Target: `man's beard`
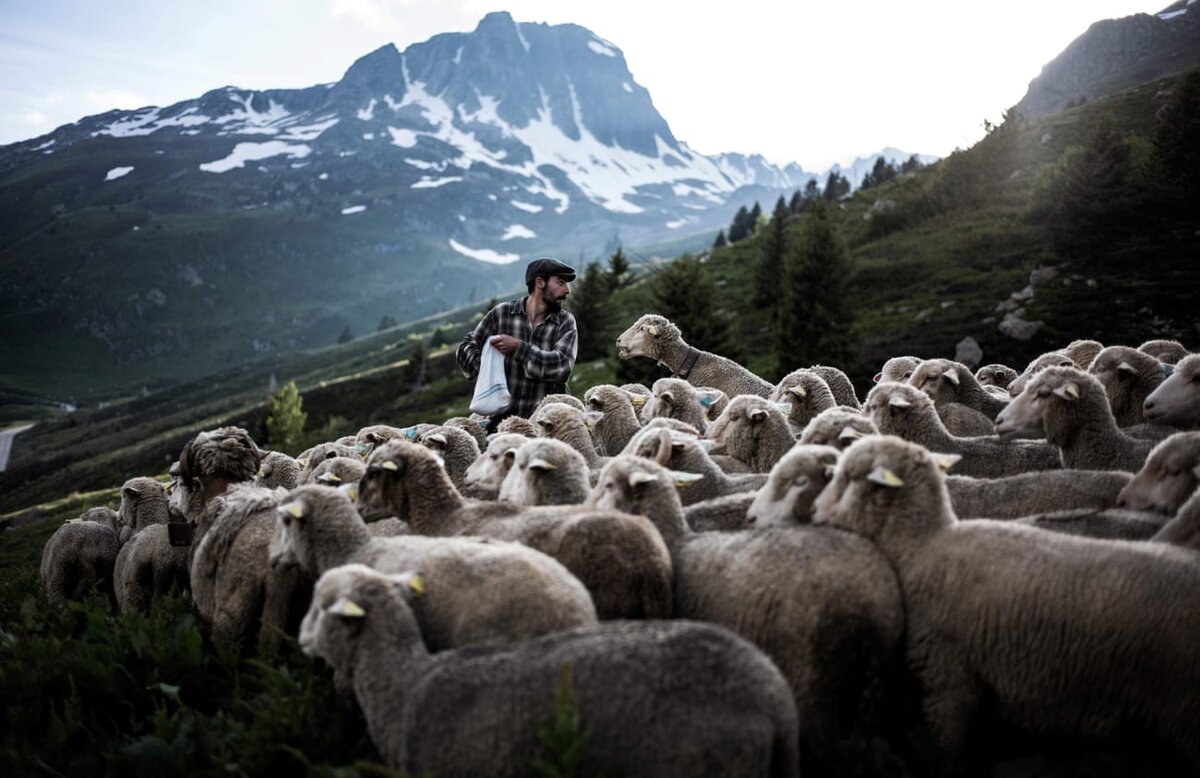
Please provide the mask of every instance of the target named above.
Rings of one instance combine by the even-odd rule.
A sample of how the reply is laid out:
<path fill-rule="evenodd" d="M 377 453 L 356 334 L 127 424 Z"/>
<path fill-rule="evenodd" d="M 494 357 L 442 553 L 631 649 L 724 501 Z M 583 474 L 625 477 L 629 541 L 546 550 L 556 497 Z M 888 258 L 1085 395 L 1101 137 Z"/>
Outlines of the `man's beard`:
<path fill-rule="evenodd" d="M 545 297 L 544 301 L 547 313 L 559 313 L 562 309 L 562 297 L 556 300 Z"/>

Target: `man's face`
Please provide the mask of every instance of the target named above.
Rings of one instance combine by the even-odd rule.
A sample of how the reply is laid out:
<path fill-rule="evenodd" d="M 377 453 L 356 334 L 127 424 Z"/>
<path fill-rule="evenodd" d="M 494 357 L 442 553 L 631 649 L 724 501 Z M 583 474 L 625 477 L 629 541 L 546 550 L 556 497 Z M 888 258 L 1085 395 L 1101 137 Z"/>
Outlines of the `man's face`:
<path fill-rule="evenodd" d="M 550 311 L 557 311 L 561 309 L 562 302 L 570 293 L 569 283 L 558 276 L 550 276 L 545 279 L 545 283 L 542 289 L 542 298 Z"/>

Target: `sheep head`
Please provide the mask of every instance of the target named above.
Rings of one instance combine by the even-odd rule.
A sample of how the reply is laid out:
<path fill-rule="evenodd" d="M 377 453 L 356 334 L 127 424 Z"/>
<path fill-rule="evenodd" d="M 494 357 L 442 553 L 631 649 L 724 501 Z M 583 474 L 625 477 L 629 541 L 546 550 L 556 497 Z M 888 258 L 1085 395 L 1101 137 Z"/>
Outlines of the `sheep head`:
<path fill-rule="evenodd" d="M 391 515 L 408 522 L 411 512 L 409 508 L 413 490 L 432 487 L 436 484 L 453 489 L 440 457 L 433 451 L 421 445 L 402 439 L 394 439 L 372 452 L 366 464 L 366 470 L 359 484 L 360 513 L 366 521 Z"/>
<path fill-rule="evenodd" d="M 810 522 L 813 502 L 833 477 L 840 451 L 830 446 L 802 445 L 795 447 L 782 457 L 771 470 L 766 483 L 758 491 L 747 512 L 747 524 L 757 527 L 788 526 Z"/>
<path fill-rule="evenodd" d="M 921 364 L 922 359 L 911 356 L 900 356 L 888 359 L 880 370 L 873 378 L 874 383 L 885 381 L 908 382 L 917 366 Z"/>
<path fill-rule="evenodd" d="M 873 421 L 862 413 L 848 408 L 834 407 L 823 411 L 813 418 L 805 428 L 799 442 L 803 444 L 828 445 L 843 450 L 863 436 L 878 434 L 878 430 Z"/>
<path fill-rule="evenodd" d="M 1074 367 L 1064 366 L 1047 368 L 1036 374 L 1026 387 L 996 418 L 996 434 L 1006 438 L 1031 437 L 1046 437 L 1051 443 L 1060 440 L 1058 432 L 1074 428 L 1089 413 L 1110 413 L 1103 388 L 1094 377 Z M 1094 408 L 1098 404 L 1103 404 L 1103 409 Z M 1048 429 L 1052 423 L 1054 430 Z"/>
<path fill-rule="evenodd" d="M 1024 389 L 1033 376 L 1050 367 L 1077 367 L 1076 363 L 1068 356 L 1059 350 L 1042 354 L 1029 363 L 1021 374 L 1009 384 L 1008 390 L 1010 397 L 1017 397 Z"/>
<path fill-rule="evenodd" d="M 560 441 L 551 439 L 534 439 L 528 441 L 516 449 L 511 466 L 500 487 L 498 499 L 522 505 L 536 505 L 547 504 L 547 492 L 561 492 L 564 496 L 577 495 L 581 498 L 588 492 L 588 466 L 582 455 L 570 446 Z"/>
<path fill-rule="evenodd" d="M 488 442 L 487 449 L 474 460 L 465 472 L 465 483 L 470 486 L 491 490 L 499 490 L 514 461 L 516 450 L 531 438 L 513 433 L 496 433 Z"/>
<path fill-rule="evenodd" d="M 1157 339 L 1144 342 L 1137 349 L 1157 359 L 1162 363 L 1172 365 L 1177 364 L 1189 354 L 1185 346 L 1176 340 L 1169 340 Z"/>
<path fill-rule="evenodd" d="M 905 437 L 915 425 L 924 424 L 937 426 L 941 424 L 932 400 L 928 395 L 913 385 L 894 382 L 883 382 L 875 386 L 868 395 L 863 411 L 870 419 L 881 434 Z"/>
<path fill-rule="evenodd" d="M 1200 432 L 1181 432 L 1164 439 L 1152 450 L 1143 466 L 1119 494 L 1117 507 L 1157 513 L 1168 516 L 1174 516 L 1181 506 L 1195 493 L 1200 485 Z"/>
<path fill-rule="evenodd" d="M 1002 364 L 989 364 L 977 369 L 975 376 L 981 386 L 995 386 L 1003 389 L 1008 387 L 1018 375 L 1014 369 Z"/>
<path fill-rule="evenodd" d="M 661 352 L 662 344 L 681 339 L 681 334 L 678 328 L 665 317 L 655 314 L 645 314 L 619 336 L 616 342 L 619 358 L 624 359 L 640 356 L 658 358 Z"/>
<path fill-rule="evenodd" d="M 933 359 L 924 361 L 916 367 L 908 383 L 919 389 L 932 399 L 935 405 L 958 401 L 968 380 L 975 378 L 964 365 L 947 359 Z"/>
<path fill-rule="evenodd" d="M 1200 424 L 1200 355 L 1189 355 L 1178 362 L 1169 376 L 1147 396 L 1143 404 L 1143 414 L 1146 420 L 1152 423 L 1185 426 Z"/>

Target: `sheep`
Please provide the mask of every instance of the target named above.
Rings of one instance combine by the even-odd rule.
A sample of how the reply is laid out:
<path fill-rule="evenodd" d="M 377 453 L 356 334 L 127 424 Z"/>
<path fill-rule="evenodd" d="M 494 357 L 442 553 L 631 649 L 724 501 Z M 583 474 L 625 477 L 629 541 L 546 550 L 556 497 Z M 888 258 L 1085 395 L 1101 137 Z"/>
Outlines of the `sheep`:
<path fill-rule="evenodd" d="M 1023 390 L 1032 377 L 1048 367 L 1077 367 L 1082 370 L 1086 370 L 1086 365 L 1082 366 L 1077 365 L 1071 358 L 1060 351 L 1053 351 L 1042 354 L 1029 363 L 1021 374 L 1009 384 L 1008 391 L 1009 397 L 1016 398 Z"/>
<path fill-rule="evenodd" d="M 123 525 L 121 546 L 114 563 L 114 591 L 119 611 L 144 610 L 155 600 L 168 593 L 173 587 L 183 591 L 188 585 L 188 548 L 171 546 L 168 534 L 169 501 L 162 484 L 151 478 L 139 477 L 125 482 L 121 489 L 120 517 Z"/>
<path fill-rule="evenodd" d="M 875 384 L 884 381 L 907 382 L 915 369 L 923 360 L 913 356 L 898 356 L 887 359 L 879 372 L 875 374 L 872 380 Z"/>
<path fill-rule="evenodd" d="M 997 418 L 997 434 L 1009 438 L 1021 435 L 1043 437 L 1051 444 L 1060 447 L 1062 466 L 1067 469 L 1094 470 L 1122 470 L 1133 473 L 1141 468 L 1155 442 L 1131 437 L 1118 428 L 1114 419 L 1103 387 L 1095 377 L 1073 367 L 1050 367 L 1035 375 L 1026 388 Z"/>
<path fill-rule="evenodd" d="M 878 434 L 878 429 L 870 418 L 855 410 L 838 407 L 822 411 L 808 424 L 799 438 L 800 444 L 823 445 L 833 446 L 841 451 L 863 436 Z"/>
<path fill-rule="evenodd" d="M 297 460 L 282 452 L 274 451 L 265 453 L 255 477 L 255 484 L 261 487 L 271 489 L 279 487 L 287 489 L 294 488 L 298 483 L 302 467 Z"/>
<path fill-rule="evenodd" d="M 1183 357 L 1175 366 L 1171 374 L 1145 398 L 1143 405 L 1143 415 L 1146 420 L 1153 424 L 1190 428 L 1200 427 L 1200 354 Z"/>
<path fill-rule="evenodd" d="M 1119 506 L 1119 494 L 1132 477 L 1129 473 L 1106 470 L 1078 470 L 1068 469 L 1037 471 L 997 478 L 978 478 L 956 475 L 951 474 L 946 481 L 954 512 L 961 519 L 987 518 L 1010 519 L 1071 509 L 1105 509 Z"/>
<path fill-rule="evenodd" d="M 708 427 L 706 409 L 701 403 L 699 395 L 693 386 L 684 380 L 676 378 L 663 378 L 656 381 L 653 386 L 653 396 L 642 411 L 645 419 L 664 417 L 677 419 L 693 426 L 702 431 Z"/>
<path fill-rule="evenodd" d="M 731 398 L 723 391 L 714 387 L 696 387 L 695 389 L 700 402 L 705 410 L 706 420 L 715 420 L 724 410 L 727 406 Z"/>
<path fill-rule="evenodd" d="M 486 448 L 470 466 L 464 475 L 464 482 L 470 491 L 486 499 L 496 499 L 502 483 L 512 465 L 516 449 L 532 438 L 513 433 L 495 433 L 490 438 Z"/>
<path fill-rule="evenodd" d="M 365 472 L 365 463 L 357 457 L 335 457 L 321 460 L 313 470 L 309 483 L 315 483 L 333 486 L 337 486 L 344 483 L 357 483 Z"/>
<path fill-rule="evenodd" d="M 655 527 L 644 518 L 614 512 L 589 510 L 578 506 L 521 507 L 506 503 L 468 503 L 457 490 L 431 450 L 402 441 L 392 441 L 373 453 L 360 486 L 361 513 L 365 516 L 395 516 L 406 521 L 416 535 L 481 535 L 502 540 L 517 540 L 557 559 L 588 588 L 601 619 L 624 618 L 665 618 L 671 613 L 670 556 Z"/>
<path fill-rule="evenodd" d="M 538 428 L 527 418 L 516 416 L 509 416 L 504 419 L 498 424 L 494 434 L 509 433 L 519 434 L 530 438 L 539 436 Z"/>
<path fill-rule="evenodd" d="M 345 446 L 337 443 L 330 442 L 319 444 L 304 452 L 298 458 L 298 462 L 302 464 L 300 473 L 296 480 L 297 485 L 312 483 L 314 470 L 323 460 L 337 457 L 354 458 L 363 458 L 365 452 L 369 452 L 374 443 L 351 446 Z"/>
<path fill-rule="evenodd" d="M 924 362 L 915 370 L 908 383 L 922 390 L 932 399 L 945 426 L 953 434 L 960 437 L 972 437 L 992 435 L 994 431 L 993 419 L 1007 404 L 1007 399 L 994 396 L 983 388 L 969 369 L 963 364 L 947 359 L 932 359 Z"/>
<path fill-rule="evenodd" d="M 831 446 L 799 444 L 781 458 L 772 469 L 765 484 L 757 491 L 746 513 L 747 524 L 756 527 L 785 527 L 811 523 L 812 507 L 816 498 L 831 479 L 841 451 Z"/>
<path fill-rule="evenodd" d="M 825 380 L 837 404 L 861 410 L 861 404 L 857 397 L 851 381 L 843 371 L 835 367 L 819 365 L 814 365 L 808 368 Z"/>
<path fill-rule="evenodd" d="M 1091 508 L 1060 511 L 1018 518 L 1013 523 L 1026 525 L 1050 532 L 1102 539 L 1137 541 L 1151 539 L 1166 523 L 1161 516 L 1143 512 L 1118 509 L 1099 509 Z"/>
<path fill-rule="evenodd" d="M 803 368 L 794 371 L 783 377 L 775 387 L 768 399 L 777 403 L 788 403 L 791 407 L 787 420 L 793 435 L 798 438 L 810 421 L 823 411 L 838 406 L 830 387 L 824 379 L 812 370 Z"/>
<path fill-rule="evenodd" d="M 885 559 L 864 542 L 850 534 L 811 527 L 796 527 L 727 533 L 692 533 L 685 523 L 672 472 L 645 458 L 623 455 L 608 463 L 587 504 L 639 514 L 654 522 L 670 549 L 674 574 L 675 614 L 678 618 L 702 620 L 731 628 L 766 652 L 787 678 L 797 704 L 802 752 L 820 754 L 846 733 L 863 695 L 896 646 L 903 631 L 903 615 L 897 582 Z"/>
<path fill-rule="evenodd" d="M 1194 551 L 1200 551 L 1200 491 L 1180 507 L 1176 515 L 1162 527 L 1160 531 L 1151 538 L 1152 542 L 1161 543 L 1167 543 Z"/>
<path fill-rule="evenodd" d="M 898 436 L 920 444 L 932 451 L 961 457 L 954 469 L 959 474 L 978 477 L 995 478 L 1036 470 L 1059 469 L 1062 465 L 1058 448 L 1041 441 L 1010 440 L 994 436 L 966 438 L 951 435 L 939 418 L 931 400 L 926 394 L 911 385 L 886 382 L 875 385 L 869 394 L 865 411 L 872 419 L 881 434 Z"/>
<path fill-rule="evenodd" d="M 625 359 L 641 356 L 648 357 L 671 369 L 675 377 L 682 378 L 697 386 L 715 387 L 732 398 L 743 393 L 767 397 L 773 386 L 731 359 L 691 347 L 683 339 L 679 328 L 663 316 L 655 314 L 645 314 L 617 338 L 618 358 Z"/>
<path fill-rule="evenodd" d="M 257 633 L 260 645 L 270 648 L 279 646 L 285 634 L 294 634 L 311 592 L 313 578 L 297 569 L 272 573 L 267 565 L 275 523 L 275 510 L 284 490 L 266 490 L 247 484 L 235 484 L 224 493 L 211 500 L 205 508 L 193 547 L 190 575 L 191 590 L 198 611 L 211 624 L 213 633 L 218 639 L 238 644 Z"/>
<path fill-rule="evenodd" d="M 640 410 L 652 395 L 652 390 L 648 387 L 641 383 L 626 383 L 618 387 L 629 394 L 636 410 Z"/>
<path fill-rule="evenodd" d="M 582 504 L 586 498 L 590 487 L 587 463 L 579 452 L 562 441 L 551 439 L 533 439 L 517 448 L 510 468 L 499 490 L 498 498 L 518 505 L 563 505 Z"/>
<path fill-rule="evenodd" d="M 350 563 L 361 563 L 378 571 L 395 573 L 420 568 L 427 582 L 428 596 L 416 613 L 426 647 L 433 652 L 480 642 L 520 642 L 546 633 L 597 623 L 595 608 L 584 586 L 557 561 L 522 544 L 470 538 L 431 538 L 414 535 L 382 538 L 372 536 L 347 495 L 337 489 L 316 485 L 296 488 L 281 499 L 276 510 L 274 538 L 268 560 L 273 571 L 284 571 L 296 567 L 315 580 L 328 570 Z"/>
<path fill-rule="evenodd" d="M 200 432 L 183 447 L 179 459 L 179 485 L 183 487 L 181 495 L 198 494 L 195 504 L 201 507 L 214 497 L 224 492 L 230 484 L 251 481 L 261 466 L 262 452 L 247 431 L 234 425 Z M 194 521 L 195 515 L 189 514 L 188 518 Z"/>
<path fill-rule="evenodd" d="M 1168 340 L 1158 339 L 1145 341 L 1138 347 L 1139 351 L 1153 357 L 1164 364 L 1171 365 L 1177 364 L 1190 353 L 1183 344 L 1175 340 Z"/>
<path fill-rule="evenodd" d="M 729 494 L 755 491 L 766 482 L 767 476 L 761 473 L 727 474 L 718 467 L 699 439 L 663 429 L 645 431 L 637 436 L 635 445 L 625 452 L 651 459 L 674 471 L 693 474 L 701 477 L 680 492 L 681 503 L 686 506 Z"/>
<path fill-rule="evenodd" d="M 906 663 L 918 676 L 926 721 L 946 763 L 954 767 L 962 760 L 977 714 L 987 710 L 1029 730 L 1097 737 L 1118 735 L 1123 727 L 1157 734 L 1200 767 L 1200 663 L 1195 662 L 1195 647 L 1200 641 L 1200 612 L 1176 604 L 1200 601 L 1200 562 L 1193 553 L 1160 544 L 1097 540 L 1047 533 L 1008 522 L 958 521 L 951 509 L 943 477 L 931 454 L 920 446 L 888 435 L 861 440 L 843 452 L 833 480 L 816 502 L 815 521 L 868 539 L 890 560 L 899 577 L 907 616 Z"/>
<path fill-rule="evenodd" d="M 748 517 L 748 511 L 756 496 L 757 492 L 736 492 L 686 505 L 683 510 L 684 519 L 690 529 L 694 532 L 725 531 L 736 531 L 750 528 L 754 524 Z"/>
<path fill-rule="evenodd" d="M 596 436 L 607 453 L 614 453 L 622 451 L 633 436 L 641 427 L 635 406 L 630 394 L 611 384 L 601 384 L 589 388 L 584 395 L 584 400 L 587 410 L 602 414 L 597 421 L 595 428 Z"/>
<path fill-rule="evenodd" d="M 540 431 L 541 436 L 560 440 L 569 445 L 581 454 L 591 469 L 597 469 L 603 465 L 603 457 L 596 448 L 589 426 L 589 420 L 596 417 L 588 417 L 585 412 L 562 403 L 553 403 L 545 406 L 534 415 L 533 419 Z"/>
<path fill-rule="evenodd" d="M 1002 364 L 995 363 L 981 366 L 975 373 L 975 377 L 979 384 L 985 388 L 990 386 L 1005 390 L 1018 375 L 1015 369 Z"/>
<path fill-rule="evenodd" d="M 1098 353 L 1104 349 L 1104 345 L 1097 341 L 1088 339 L 1082 339 L 1073 341 L 1060 351 L 1069 358 L 1078 369 L 1086 371 Z"/>
<path fill-rule="evenodd" d="M 1149 454 L 1144 464 L 1123 489 L 1116 500 L 1117 507 L 1150 512 L 1170 517 L 1175 515 L 1181 507 L 1200 487 L 1200 432 L 1181 432 L 1173 435 L 1156 445 Z"/>
<path fill-rule="evenodd" d="M 1127 427 L 1144 423 L 1143 405 L 1149 394 L 1166 380 L 1162 364 L 1156 359 L 1133 348 L 1121 346 L 1109 346 L 1097 354 L 1087 371 L 1098 379 L 1104 389 L 1118 427 Z"/>
<path fill-rule="evenodd" d="M 529 417 L 536 422 L 536 418 L 539 411 L 546 406 L 553 403 L 562 403 L 581 411 L 586 410 L 582 401 L 578 398 L 572 395 L 563 393 L 551 393 L 542 397 Z"/>
<path fill-rule="evenodd" d="M 417 437 L 417 442 L 436 452 L 441 456 L 446 470 L 455 486 L 460 492 L 466 490 L 465 475 L 468 468 L 480 455 L 480 450 L 473 437 L 464 430 L 436 425 Z"/>
<path fill-rule="evenodd" d="M 402 428 L 381 424 L 364 427 L 357 432 L 354 453 L 365 459 L 373 450 L 389 440 L 400 438 L 414 441 L 427 431 L 437 425 L 425 423 L 421 423 Z"/>
<path fill-rule="evenodd" d="M 706 437 L 716 442 L 713 452 L 728 455 L 746 464 L 752 472 L 767 473 L 796 441 L 788 425 L 786 411 L 776 404 L 762 397 L 743 395 L 734 398 L 724 412 L 709 428 Z"/>
<path fill-rule="evenodd" d="M 481 425 L 479 421 L 474 418 L 468 417 L 451 417 L 444 422 L 442 426 L 450 427 L 460 429 L 470 434 L 474 438 L 478 448 L 481 452 L 486 447 L 487 443 L 487 433 Z"/>
<path fill-rule="evenodd" d="M 68 600 L 82 600 L 93 586 L 110 598 L 113 594 L 114 565 L 121 545 L 117 530 L 118 514 L 108 507 L 92 507 L 79 517 L 66 522 L 53 533 L 43 548 L 39 570 L 39 578 L 50 602 L 60 604 Z"/>
<path fill-rule="evenodd" d="M 779 671 L 754 647 L 720 627 L 690 622 L 616 623 L 573 629 L 511 646 L 490 645 L 430 654 L 424 646 L 417 616 L 435 587 L 423 574 L 386 575 L 356 564 L 328 570 L 321 578 L 301 629 L 300 644 L 306 655 L 321 657 L 342 675 L 353 679 L 353 688 L 374 743 L 387 762 L 411 775 L 466 776 L 520 776 L 528 774 L 545 722 L 553 719 L 556 688 L 567 688 L 587 728 L 587 743 L 572 766 L 579 774 L 635 776 L 798 776 L 797 715 Z"/>

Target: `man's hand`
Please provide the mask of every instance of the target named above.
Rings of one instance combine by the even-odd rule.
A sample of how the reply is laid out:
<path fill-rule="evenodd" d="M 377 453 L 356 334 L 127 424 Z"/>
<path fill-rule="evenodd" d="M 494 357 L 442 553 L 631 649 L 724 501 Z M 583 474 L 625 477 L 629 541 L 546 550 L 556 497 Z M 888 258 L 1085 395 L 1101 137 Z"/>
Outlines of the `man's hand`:
<path fill-rule="evenodd" d="M 516 351 L 521 342 L 513 336 L 505 334 L 499 334 L 492 337 L 489 342 L 501 353 L 506 356 Z"/>

